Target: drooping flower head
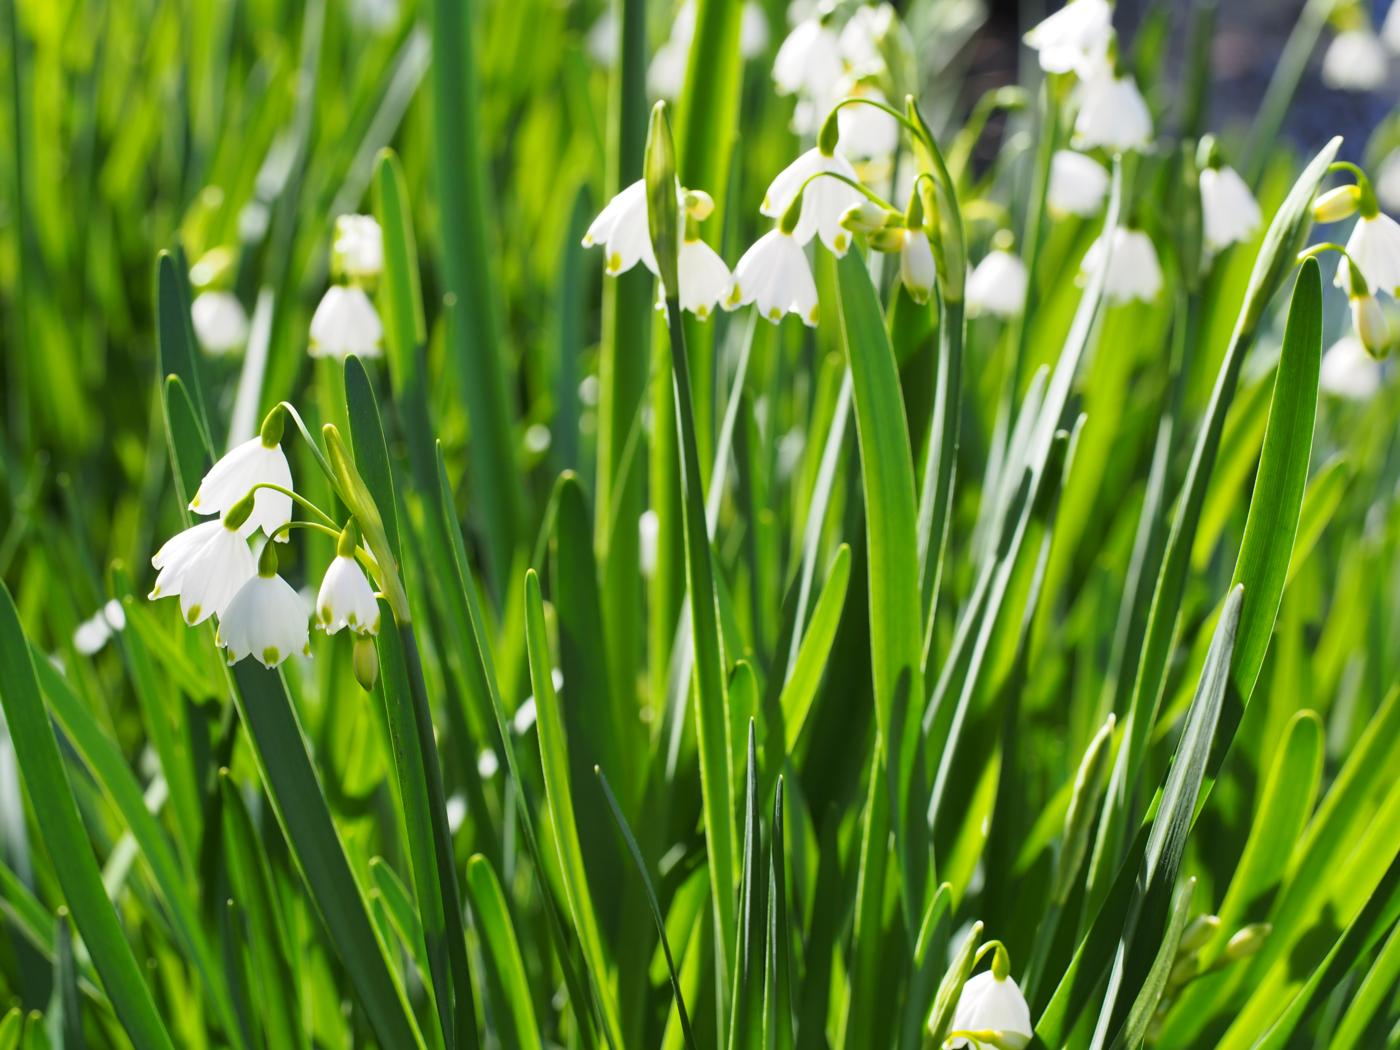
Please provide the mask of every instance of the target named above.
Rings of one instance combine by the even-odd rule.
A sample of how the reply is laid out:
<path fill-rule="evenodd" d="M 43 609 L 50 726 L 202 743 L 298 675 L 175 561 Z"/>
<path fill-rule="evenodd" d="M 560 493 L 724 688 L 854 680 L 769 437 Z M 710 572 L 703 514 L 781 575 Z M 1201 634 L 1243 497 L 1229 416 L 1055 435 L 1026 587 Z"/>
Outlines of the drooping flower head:
<path fill-rule="evenodd" d="M 1101 207 L 1109 185 L 1109 173 L 1096 159 L 1071 150 L 1060 150 L 1053 153 L 1047 196 L 1047 204 L 1053 213 L 1089 217 L 1095 215 Z"/>
<path fill-rule="evenodd" d="M 1042 69 L 1050 73 L 1074 73 L 1087 78 L 1104 60 L 1113 36 L 1112 8 L 1108 0 L 1070 0 L 1064 7 L 1052 14 L 1024 35 L 1024 42 L 1036 52 Z"/>
<path fill-rule="evenodd" d="M 1028 1005 L 1015 979 L 1006 973 L 999 975 L 994 965 L 993 969 L 975 975 L 964 984 L 952 1021 L 952 1036 L 945 1045 L 952 1050 L 963 1046 L 972 1050 L 1017 1050 L 1029 1044 L 1033 1032 Z"/>
<path fill-rule="evenodd" d="M 862 199 L 862 194 L 850 184 L 859 179 L 852 165 L 838 150 L 839 124 L 829 117 L 824 124 L 816 146 L 802 154 L 774 178 L 766 191 L 760 210 L 761 214 L 780 220 L 801 194 L 800 214 L 792 233 L 798 244 L 805 245 L 816 235 L 838 257 L 844 255 L 851 243 L 850 233 L 840 224 L 843 214 Z"/>
<path fill-rule="evenodd" d="M 333 268 L 353 282 L 374 281 L 380 276 L 383 266 L 383 250 L 382 231 L 377 221 L 371 215 L 347 214 L 336 218 L 332 247 Z"/>
<path fill-rule="evenodd" d="M 248 316 L 240 300 L 231 291 L 217 290 L 205 290 L 196 295 L 191 306 L 191 319 L 197 340 L 206 353 L 216 356 L 238 353 L 246 346 L 249 332 Z"/>
<path fill-rule="evenodd" d="M 970 316 L 988 315 L 1006 318 L 1018 316 L 1024 307 L 1028 278 L 1025 265 L 1017 255 L 1010 251 L 998 248 L 988 253 L 969 275 L 965 291 L 967 310 Z"/>
<path fill-rule="evenodd" d="M 1151 145 L 1153 128 L 1150 112 L 1131 74 L 1115 70 L 1112 64 L 1105 63 L 1094 70 L 1081 84 L 1078 93 L 1079 111 L 1075 121 L 1073 144 L 1080 149 L 1104 148 L 1112 152 L 1143 150 Z"/>
<path fill-rule="evenodd" d="M 278 405 L 264 419 L 259 435 L 231 449 L 206 474 L 189 505 L 190 510 L 203 516 L 224 513 L 255 490 L 255 486 L 268 484 L 289 490 L 293 487 L 289 464 L 280 444 L 285 423 L 285 410 Z M 292 500 L 290 496 L 270 488 L 257 488 L 251 512 L 244 523 L 244 536 L 260 528 L 268 537 L 273 535 L 292 518 Z"/>
<path fill-rule="evenodd" d="M 270 542 L 265 545 L 258 562 L 256 572 L 234 594 L 220 618 L 215 644 L 227 650 L 227 662 L 232 665 L 250 654 L 269 669 L 277 666 L 295 652 L 309 653 L 308 611 L 304 600 L 277 572 L 276 546 Z"/>
<path fill-rule="evenodd" d="M 1337 340 L 1323 356 L 1320 370 L 1319 383 L 1322 390 L 1337 397 L 1359 401 L 1369 400 L 1379 389 L 1382 382 L 1382 365 L 1356 336 L 1348 334 Z"/>
<path fill-rule="evenodd" d="M 197 625 L 213 615 L 222 615 L 229 602 L 245 582 L 256 573 L 257 564 L 242 534 L 242 529 L 253 509 L 253 497 L 245 497 L 218 520 L 197 524 L 172 537 L 153 556 L 152 565 L 159 573 L 148 598 L 179 597 L 182 615 L 188 625 Z"/>
<path fill-rule="evenodd" d="M 316 600 L 316 626 L 329 634 L 334 634 L 347 627 L 355 634 L 377 634 L 380 626 L 380 610 L 374 591 L 364 571 L 356 559 L 356 542 L 353 527 L 347 524 L 338 543 L 336 556 L 326 570 Z"/>
<path fill-rule="evenodd" d="M 777 324 L 787 312 L 799 316 L 808 326 L 815 327 L 818 316 L 818 299 L 816 285 L 805 253 L 792 233 L 783 229 L 781 222 L 748 249 L 735 268 L 732 283 L 723 303 L 728 310 L 754 302 L 763 317 Z"/>
<path fill-rule="evenodd" d="M 1218 252 L 1232 244 L 1247 241 L 1258 229 L 1262 221 L 1258 203 L 1242 177 L 1232 168 L 1226 166 L 1208 167 L 1202 169 L 1199 176 L 1203 221 L 1203 234 L 1206 247 L 1210 252 Z"/>
<path fill-rule="evenodd" d="M 377 311 L 367 292 L 357 284 L 344 285 L 334 284 L 327 289 L 312 318 L 310 326 L 309 352 L 312 357 L 326 357 L 342 360 L 351 355 L 363 358 L 382 357 L 383 327 Z"/>
<path fill-rule="evenodd" d="M 773 79 L 780 94 L 808 94 L 825 98 L 845 71 L 839 36 L 831 26 L 830 15 L 806 19 L 799 23 L 783 41 L 774 60 Z"/>
<path fill-rule="evenodd" d="M 1086 283 L 1107 265 L 1103 295 L 1110 303 L 1124 303 L 1132 301 L 1154 302 L 1164 282 L 1155 247 L 1150 237 L 1140 230 L 1118 227 L 1113 230 L 1107 245 L 1102 234 L 1087 251 L 1081 263 L 1081 277 Z"/>
<path fill-rule="evenodd" d="M 1369 25 L 1359 25 L 1336 34 L 1324 54 L 1321 75 L 1325 85 L 1334 89 L 1355 92 L 1368 92 L 1376 90 L 1384 84 L 1388 75 L 1388 58 L 1382 41 Z"/>

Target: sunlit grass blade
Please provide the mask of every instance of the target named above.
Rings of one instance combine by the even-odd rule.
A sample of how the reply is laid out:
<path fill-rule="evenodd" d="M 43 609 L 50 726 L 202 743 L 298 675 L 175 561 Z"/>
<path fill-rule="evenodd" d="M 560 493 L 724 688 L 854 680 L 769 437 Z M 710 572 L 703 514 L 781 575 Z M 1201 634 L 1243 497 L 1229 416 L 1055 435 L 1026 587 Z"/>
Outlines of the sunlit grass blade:
<path fill-rule="evenodd" d="M 619 831 L 642 879 L 663 950 L 687 1050 L 698 1050 L 681 989 L 680 980 L 667 936 L 665 922 L 644 859 L 628 824 L 619 807 L 605 775 L 601 770 L 594 770 Z"/>
<path fill-rule="evenodd" d="M 173 1045 L 104 888 L 43 701 L 25 635 L 8 588 L 0 587 L 0 668 L 0 696 L 22 776 L 39 817 L 38 829 L 50 855 L 64 859 L 55 871 L 77 927 L 126 1032 L 138 1050 L 170 1050 Z"/>
<path fill-rule="evenodd" d="M 794 1044 L 791 983 L 792 967 L 790 948 L 792 941 L 791 919 L 788 912 L 784 804 L 784 781 L 781 775 L 777 779 L 771 829 L 768 904 L 769 917 L 767 961 L 764 989 L 764 1045 L 775 1050 L 793 1050 Z"/>
<path fill-rule="evenodd" d="M 504 1000 L 505 1013 L 511 1020 L 510 1044 L 525 1050 L 541 1050 L 540 1033 L 532 1002 L 530 989 L 511 917 L 499 881 L 485 856 L 478 854 L 469 859 L 466 869 L 466 884 L 476 925 L 480 930 L 486 955 Z"/>

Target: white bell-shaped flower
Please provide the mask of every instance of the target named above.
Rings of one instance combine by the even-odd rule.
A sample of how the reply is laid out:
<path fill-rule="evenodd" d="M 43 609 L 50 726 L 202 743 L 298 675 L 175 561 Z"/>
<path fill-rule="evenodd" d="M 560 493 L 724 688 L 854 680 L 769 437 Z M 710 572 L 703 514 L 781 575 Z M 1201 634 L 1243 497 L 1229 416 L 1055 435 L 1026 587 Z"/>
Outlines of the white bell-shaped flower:
<path fill-rule="evenodd" d="M 786 312 L 800 317 L 808 326 L 815 327 L 818 316 L 818 299 L 816 286 L 806 254 L 792 234 L 776 227 L 756 242 L 741 258 L 733 274 L 733 281 L 725 300 L 726 308 L 731 309 L 754 302 L 761 315 L 776 324 Z"/>
<path fill-rule="evenodd" d="M 212 615 L 221 615 L 232 598 L 247 580 L 256 574 L 257 564 L 246 541 L 240 534 L 240 515 L 247 512 L 246 502 L 222 520 L 205 522 L 187 529 L 168 540 L 152 558 L 152 565 L 159 571 L 150 596 L 151 600 L 178 595 L 184 620 L 191 625 L 201 623 Z"/>
<path fill-rule="evenodd" d="M 383 326 L 375 306 L 364 289 L 356 285 L 336 285 L 329 286 L 313 315 L 310 327 L 309 353 L 314 357 L 330 357 L 341 361 L 352 354 L 362 358 L 382 356 Z"/>
<path fill-rule="evenodd" d="M 72 641 L 75 651 L 81 656 L 90 656 L 101 650 L 111 636 L 112 629 L 102 611 L 100 610 L 91 617 L 81 622 L 74 631 Z"/>
<path fill-rule="evenodd" d="M 1024 307 L 1028 278 L 1026 267 L 1019 257 L 1012 252 L 998 249 L 988 253 L 969 275 L 965 290 L 966 309 L 971 316 L 988 315 L 1006 318 L 1018 316 Z"/>
<path fill-rule="evenodd" d="M 1152 138 L 1152 121 L 1147 105 L 1131 75 L 1117 75 L 1110 66 L 1105 65 L 1083 81 L 1078 92 L 1079 109 L 1074 128 L 1074 145 L 1081 149 L 1102 147 L 1112 152 L 1142 150 L 1150 146 Z M 1075 0 L 1076 5 L 1088 0 Z"/>
<path fill-rule="evenodd" d="M 1386 293 L 1400 298 L 1400 224 L 1383 213 L 1378 212 L 1368 217 L 1363 214 L 1357 221 L 1346 245 L 1346 253 L 1356 265 L 1372 291 Z M 1345 287 L 1347 266 L 1337 267 L 1336 286 Z"/>
<path fill-rule="evenodd" d="M 221 618 L 215 643 L 227 651 L 227 661 L 231 666 L 250 654 L 269 669 L 277 666 L 295 652 L 309 653 L 308 611 L 304 598 L 276 572 L 277 562 L 274 548 L 268 544 L 260 558 L 256 574 L 246 581 L 229 602 Z"/>
<path fill-rule="evenodd" d="M 1391 151 L 1379 164 L 1374 179 L 1374 190 L 1382 206 L 1392 211 L 1400 211 L 1400 147 Z M 1391 11 L 1400 10 L 1400 5 L 1396 5 Z"/>
<path fill-rule="evenodd" d="M 1353 335 L 1345 335 L 1329 348 L 1322 358 L 1319 379 L 1320 389 L 1339 398 L 1359 401 L 1368 400 L 1379 390 L 1382 380 L 1382 365 L 1366 348 L 1360 339 Z"/>
<path fill-rule="evenodd" d="M 906 228 L 901 231 L 900 246 L 900 279 L 912 299 L 921 304 L 928 302 L 936 281 L 936 266 L 928 236 L 922 228 Z"/>
<path fill-rule="evenodd" d="M 357 634 L 377 634 L 380 626 L 380 611 L 373 587 L 354 555 L 354 538 L 349 539 L 349 553 L 345 553 L 346 545 L 343 539 L 337 554 L 325 572 L 316 600 L 317 626 L 329 634 L 335 634 L 345 627 Z"/>
<path fill-rule="evenodd" d="M 965 1047 L 974 1050 L 1018 1050 L 1029 1043 L 1033 1033 L 1028 1005 L 1016 981 L 1008 975 L 999 978 L 994 971 L 988 970 L 973 976 L 963 986 L 952 1020 L 952 1036 L 945 1045 L 951 1049 Z"/>
<path fill-rule="evenodd" d="M 376 219 L 371 216 L 356 214 L 348 214 L 337 217 L 332 248 L 342 272 L 353 281 L 376 279 L 383 270 L 383 248 L 382 231 Z"/>
<path fill-rule="evenodd" d="M 1258 229 L 1262 220 L 1259 205 L 1244 180 L 1232 167 L 1206 168 L 1200 172 L 1199 179 L 1203 213 L 1203 234 L 1206 247 L 1212 252 L 1218 252 L 1234 243 L 1247 241 Z"/>
<path fill-rule="evenodd" d="M 1381 40 L 1369 26 L 1345 30 L 1334 37 L 1324 54 L 1321 75 L 1325 85 L 1335 89 L 1356 92 L 1374 91 L 1385 83 L 1388 75 L 1388 58 Z"/>
<path fill-rule="evenodd" d="M 613 10 L 609 7 L 604 9 L 594 21 L 585 35 L 584 46 L 585 52 L 594 63 L 605 68 L 612 66 L 617 59 L 618 49 L 618 20 Z"/>
<path fill-rule="evenodd" d="M 291 490 L 293 485 L 289 462 L 280 444 L 284 422 L 284 409 L 275 408 L 265 419 L 259 435 L 236 446 L 224 455 L 205 475 L 189 505 L 190 510 L 201 515 L 222 514 L 240 502 L 259 485 L 268 484 Z M 285 493 L 268 488 L 256 488 L 252 508 L 242 531 L 245 536 L 259 529 L 270 537 L 292 518 L 292 498 Z"/>
<path fill-rule="evenodd" d="M 1109 186 L 1109 173 L 1098 161 L 1084 154 L 1069 150 L 1060 150 L 1053 153 L 1047 193 L 1047 203 L 1051 211 L 1058 214 L 1090 217 L 1096 214 L 1101 207 Z"/>
<path fill-rule="evenodd" d="M 863 159 L 890 157 L 899 144 L 900 125 L 891 115 L 871 105 L 851 104 L 842 107 L 836 114 L 842 153 L 848 156 Z M 847 81 L 838 92 L 839 99 L 862 98 L 888 105 L 888 100 L 878 88 L 868 83 Z"/>
<path fill-rule="evenodd" d="M 844 64 L 838 35 L 819 18 L 809 18 L 798 24 L 784 40 L 775 56 L 773 75 L 776 87 L 781 94 L 805 93 L 821 97 L 828 95 L 832 86 L 844 73 Z"/>
<path fill-rule="evenodd" d="M 1135 300 L 1152 303 L 1157 297 L 1164 281 L 1155 247 L 1150 237 L 1142 231 L 1119 227 L 1113 231 L 1111 238 L 1111 258 L 1106 260 L 1106 250 L 1102 234 L 1089 248 L 1081 263 L 1081 278 L 1085 284 L 1108 262 L 1104 288 L 1105 299 L 1113 303 L 1124 303 Z"/>
<path fill-rule="evenodd" d="M 850 69 L 857 75 L 879 74 L 885 71 L 885 59 L 881 52 L 881 43 L 897 26 L 897 14 L 889 3 L 882 3 L 877 6 L 862 5 L 857 8 L 845 24 L 838 38 L 842 58 Z"/>
<path fill-rule="evenodd" d="M 658 271 L 650 239 L 645 180 L 638 180 L 619 192 L 603 209 L 588 228 L 582 242 L 585 247 L 604 246 L 605 270 L 609 275 L 616 275 L 629 270 L 640 261 L 655 275 Z"/>
<path fill-rule="evenodd" d="M 1380 34 L 1382 42 L 1391 52 L 1400 54 L 1400 5 L 1392 2 L 1383 21 Z"/>
<path fill-rule="evenodd" d="M 730 270 L 718 253 L 700 238 L 687 236 L 683 241 L 678 254 L 678 274 L 680 306 L 702 320 L 709 317 L 730 288 L 731 280 Z"/>
<path fill-rule="evenodd" d="M 241 351 L 246 344 L 249 333 L 249 322 L 247 314 L 240 300 L 230 291 L 208 290 L 196 296 L 191 306 L 191 320 L 197 340 L 202 348 L 211 355 L 221 356 Z"/>
<path fill-rule="evenodd" d="M 1025 44 L 1037 52 L 1041 69 L 1051 73 L 1075 73 L 1085 78 L 1104 61 L 1113 34 L 1111 6 L 1107 0 L 1071 0 L 1024 35 Z"/>
<path fill-rule="evenodd" d="M 1365 348 L 1377 357 L 1382 356 L 1388 351 L 1392 340 L 1389 323 L 1385 313 L 1379 302 L 1374 295 L 1350 295 L 1349 302 L 1356 336 Z"/>
<path fill-rule="evenodd" d="M 839 151 L 826 152 L 819 145 L 805 152 L 778 174 L 769 185 L 760 209 L 762 214 L 780 220 L 798 195 L 802 194 L 801 211 L 792 235 L 799 245 L 806 245 L 816 234 L 836 256 L 843 256 L 851 244 L 851 235 L 839 222 L 846 210 L 862 200 L 862 194 L 852 186 L 826 174 L 835 174 L 854 182 L 859 181 L 854 168 Z"/>

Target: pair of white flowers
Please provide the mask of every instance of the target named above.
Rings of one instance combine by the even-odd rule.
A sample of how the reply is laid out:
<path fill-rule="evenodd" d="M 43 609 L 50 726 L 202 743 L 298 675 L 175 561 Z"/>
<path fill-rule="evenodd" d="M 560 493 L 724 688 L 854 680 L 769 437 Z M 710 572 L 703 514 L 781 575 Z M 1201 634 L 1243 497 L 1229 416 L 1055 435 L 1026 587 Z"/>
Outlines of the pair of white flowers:
<path fill-rule="evenodd" d="M 342 215 L 336 219 L 332 244 L 332 271 L 341 279 L 329 287 L 312 316 L 309 333 L 309 351 L 312 357 L 330 357 L 341 360 L 352 354 L 363 358 L 382 355 L 383 325 L 369 293 L 383 269 L 382 233 L 374 217 L 362 215 Z M 247 313 L 237 295 L 225 288 L 202 289 L 191 304 L 191 320 L 198 343 L 209 355 L 220 356 L 237 353 L 247 345 L 250 329 Z"/>
<path fill-rule="evenodd" d="M 1356 336 L 1367 350 L 1378 356 L 1388 352 L 1394 340 L 1390 323 L 1376 293 L 1400 299 L 1400 224 L 1379 210 L 1379 205 L 1369 180 L 1357 169 L 1357 183 L 1335 188 L 1319 197 L 1314 206 L 1314 217 L 1320 224 L 1340 221 L 1360 212 L 1343 250 L 1344 259 L 1336 271 L 1335 284 L 1347 290 Z"/>
<path fill-rule="evenodd" d="M 774 61 L 773 80 L 780 94 L 797 97 L 792 126 L 798 135 L 815 135 L 832 107 L 847 98 L 860 97 L 883 104 L 889 101 L 877 84 L 892 79 L 884 54 L 891 49 L 913 49 L 894 8 L 885 2 L 877 6 L 859 6 L 838 32 L 835 10 L 801 19 L 781 44 Z M 898 144 L 899 128 L 895 119 L 871 106 L 843 107 L 838 116 L 840 135 L 846 155 L 857 158 L 884 158 L 892 154 Z"/>
<path fill-rule="evenodd" d="M 207 472 L 188 508 L 195 513 L 219 517 L 191 526 L 168 540 L 151 559 L 158 574 L 149 598 L 178 597 L 183 617 L 190 626 L 218 616 L 217 644 L 226 650 L 230 665 L 251 654 L 268 668 L 277 666 L 295 652 L 309 652 L 309 611 L 302 596 L 277 573 L 276 542 L 285 542 L 292 513 L 292 480 L 289 464 L 280 443 L 284 409 L 272 412 L 256 437 L 233 448 Z M 346 627 L 358 635 L 378 633 L 379 607 L 372 585 L 355 558 L 354 542 L 348 529 L 341 536 L 337 554 L 324 576 L 316 601 L 317 626 L 331 635 Z M 259 530 L 266 536 L 261 552 L 255 556 L 249 541 Z"/>
<path fill-rule="evenodd" d="M 1150 111 L 1132 76 L 1118 68 L 1115 33 L 1112 23 L 1112 7 L 1108 0 L 1072 0 L 1027 33 L 1023 40 L 1036 52 L 1043 71 L 1056 74 L 1073 74 L 1080 80 L 1075 95 L 1078 109 L 1074 127 L 1074 144 L 1080 149 L 1104 148 L 1114 153 L 1145 149 L 1151 145 L 1153 132 Z"/>

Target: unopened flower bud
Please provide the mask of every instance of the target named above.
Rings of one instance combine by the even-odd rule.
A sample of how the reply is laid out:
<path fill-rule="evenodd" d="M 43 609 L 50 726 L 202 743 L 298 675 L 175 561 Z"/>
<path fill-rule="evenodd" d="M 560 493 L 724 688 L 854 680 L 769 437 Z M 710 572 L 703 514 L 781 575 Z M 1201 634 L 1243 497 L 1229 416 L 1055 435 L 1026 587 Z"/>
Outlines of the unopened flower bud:
<path fill-rule="evenodd" d="M 1361 189 L 1355 184 L 1348 184 L 1333 189 L 1319 196 L 1313 203 L 1313 219 L 1319 223 L 1332 223 L 1344 220 L 1354 214 L 1358 209 L 1361 198 Z"/>
<path fill-rule="evenodd" d="M 842 227 L 853 232 L 871 232 L 884 226 L 889 212 L 868 199 L 864 199 L 859 203 L 851 206 L 842 213 L 839 222 Z"/>
<path fill-rule="evenodd" d="M 900 251 L 903 245 L 905 231 L 903 227 L 887 226 L 873 231 L 870 236 L 870 244 L 873 249 L 886 253 L 895 253 Z"/>
<path fill-rule="evenodd" d="M 1187 955 L 1198 951 L 1214 937 L 1220 926 L 1220 919 L 1214 915 L 1202 915 L 1193 920 L 1184 932 L 1179 943 L 1178 950 L 1178 955 Z"/>
<path fill-rule="evenodd" d="M 1233 962 L 1251 956 L 1259 950 L 1272 931 L 1272 925 L 1268 923 L 1255 923 L 1242 928 L 1232 935 L 1223 952 L 1222 961 Z"/>
<path fill-rule="evenodd" d="M 714 211 L 714 202 L 711 196 L 703 190 L 686 189 L 683 194 L 683 200 L 685 212 L 697 221 L 705 221 Z"/>
<path fill-rule="evenodd" d="M 374 638 L 369 636 L 360 636 L 355 639 L 352 652 L 352 661 L 355 677 L 364 690 L 372 691 L 377 681 L 379 670 L 379 660 Z"/>
<path fill-rule="evenodd" d="M 1383 309 L 1375 296 L 1368 294 L 1361 296 L 1354 296 L 1350 299 L 1353 321 L 1356 333 L 1365 348 L 1374 356 L 1379 357 L 1384 355 L 1390 344 L 1389 325 Z"/>

